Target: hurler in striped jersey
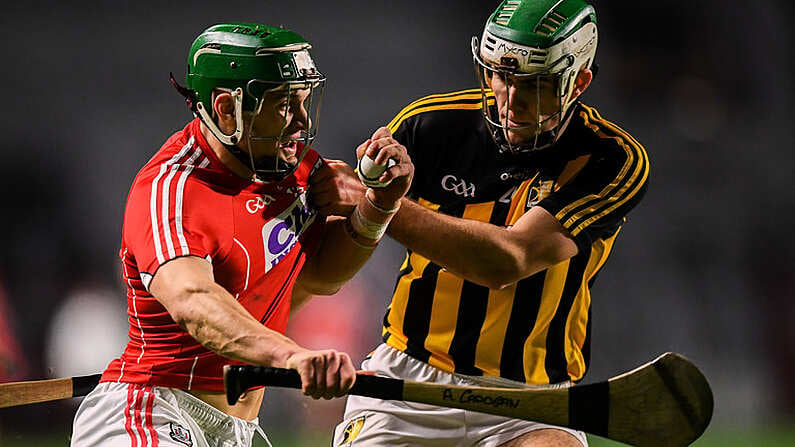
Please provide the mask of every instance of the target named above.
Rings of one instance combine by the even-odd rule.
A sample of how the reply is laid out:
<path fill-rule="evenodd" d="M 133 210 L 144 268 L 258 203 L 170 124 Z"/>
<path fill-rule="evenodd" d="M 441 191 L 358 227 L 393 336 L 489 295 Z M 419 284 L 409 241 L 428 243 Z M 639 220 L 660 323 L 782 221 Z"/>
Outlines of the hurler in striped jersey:
<path fill-rule="evenodd" d="M 567 386 L 584 378 L 590 361 L 591 321 L 591 287 L 611 253 L 626 216 L 644 196 L 650 168 L 645 150 L 633 137 L 579 100 L 594 78 L 592 68 L 598 40 L 595 10 L 586 0 L 503 0 L 488 20 L 481 39 L 473 38 L 472 52 L 481 88 L 428 96 L 410 104 L 370 139 L 378 141 L 393 139 L 406 146 L 416 168 L 416 179 L 387 233 L 408 248 L 383 325 L 384 341 L 363 364 L 361 368 L 392 377 L 459 385 L 522 387 L 542 385 Z M 381 446 L 385 445 L 511 447 L 582 447 L 588 443 L 583 432 L 526 421 L 459 410 L 350 396 L 344 422 L 338 425 L 333 446 Z M 354 179 L 341 184 L 356 186 Z M 357 196 L 352 190 L 341 195 Z"/>
<path fill-rule="evenodd" d="M 399 162 L 383 175 L 391 184 L 362 198 L 351 218 L 326 218 L 318 214 L 311 203 L 335 206 L 327 184 L 333 177 L 319 154 L 309 147 L 317 124 L 316 109 L 325 81 L 308 54 L 310 46 L 302 37 L 286 29 L 246 23 L 234 23 L 211 26 L 196 39 L 189 53 L 186 88 L 174 83 L 197 117 L 169 139 L 135 177 L 127 200 L 120 256 L 128 291 L 129 341 L 122 355 L 109 364 L 98 387 L 84 399 L 75 417 L 72 446 L 248 446 L 259 429 L 256 418 L 263 398 L 263 389 L 251 389 L 237 405 L 227 405 L 223 393 L 222 366 L 243 363 L 294 368 L 301 374 L 305 394 L 329 399 L 344 394 L 355 382 L 355 369 L 348 355 L 334 350 L 308 351 L 284 336 L 290 309 L 314 294 L 332 294 L 360 268 L 377 244 L 393 213 L 409 186 L 414 169 L 404 149 L 395 145 L 384 153 Z"/>

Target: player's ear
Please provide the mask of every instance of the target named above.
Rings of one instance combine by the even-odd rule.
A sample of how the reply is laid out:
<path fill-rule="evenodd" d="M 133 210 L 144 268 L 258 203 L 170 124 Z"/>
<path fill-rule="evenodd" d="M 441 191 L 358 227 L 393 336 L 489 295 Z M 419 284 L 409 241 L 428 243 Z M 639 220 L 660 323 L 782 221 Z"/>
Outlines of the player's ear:
<path fill-rule="evenodd" d="M 233 96 L 227 92 L 216 90 L 213 95 L 213 100 L 212 98 L 214 116 L 219 118 L 219 124 L 224 123 L 235 125 L 235 118 L 234 114 L 235 106 Z"/>
<path fill-rule="evenodd" d="M 584 68 L 579 71 L 577 76 L 575 79 L 575 84 L 574 89 L 571 96 L 576 97 L 582 94 L 588 87 L 593 79 L 593 73 L 589 68 Z"/>

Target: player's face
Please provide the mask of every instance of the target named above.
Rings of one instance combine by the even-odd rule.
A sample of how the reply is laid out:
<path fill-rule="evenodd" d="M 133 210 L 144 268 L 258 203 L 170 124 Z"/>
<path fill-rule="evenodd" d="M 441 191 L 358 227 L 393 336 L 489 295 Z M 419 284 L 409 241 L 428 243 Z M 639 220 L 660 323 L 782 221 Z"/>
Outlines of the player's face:
<path fill-rule="evenodd" d="M 488 80 L 490 86 L 495 95 L 496 103 L 498 109 L 500 123 L 506 128 L 505 135 L 511 144 L 518 145 L 526 144 L 535 137 L 538 133 L 555 129 L 561 119 L 559 114 L 561 105 L 557 93 L 557 77 L 542 75 L 526 75 L 520 74 L 514 75 L 491 71 Z"/>
<path fill-rule="evenodd" d="M 264 95 L 258 115 L 246 117 L 246 132 L 250 132 L 250 139 L 244 137 L 243 141 L 249 144 L 252 155 L 256 158 L 266 156 L 272 157 L 277 156 L 282 160 L 290 164 L 297 163 L 298 140 L 302 137 L 302 133 L 310 128 L 310 120 L 305 103 L 311 92 L 307 87 L 303 89 L 280 90 L 268 92 Z"/>

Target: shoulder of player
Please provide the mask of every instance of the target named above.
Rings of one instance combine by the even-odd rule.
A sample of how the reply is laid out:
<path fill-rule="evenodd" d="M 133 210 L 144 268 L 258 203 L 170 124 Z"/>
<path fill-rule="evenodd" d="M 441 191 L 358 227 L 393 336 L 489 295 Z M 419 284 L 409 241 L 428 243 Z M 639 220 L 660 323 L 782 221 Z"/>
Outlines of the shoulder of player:
<path fill-rule="evenodd" d="M 621 127 L 601 116 L 596 108 L 581 103 L 577 115 L 577 121 L 579 129 L 576 133 L 578 139 L 588 140 L 577 143 L 589 147 L 590 153 L 598 153 L 603 157 L 614 157 L 622 159 L 628 158 L 648 161 L 648 155 L 644 146 L 634 137 Z"/>
<path fill-rule="evenodd" d="M 461 90 L 445 93 L 434 94 L 428 95 L 414 101 L 402 109 L 392 120 L 388 125 L 389 129 L 394 132 L 407 120 L 414 118 L 420 118 L 424 120 L 444 119 L 448 111 L 475 111 L 479 112 L 482 108 L 482 93 L 480 88 L 473 89 Z"/>
<path fill-rule="evenodd" d="M 558 175 L 558 181 L 561 185 L 580 177 L 587 183 L 594 185 L 618 185 L 618 189 L 599 186 L 601 192 L 597 194 L 613 197 L 628 191 L 634 196 L 641 197 L 636 192 L 644 190 L 649 178 L 650 168 L 648 156 L 645 149 L 635 138 L 615 124 L 605 119 L 592 107 L 585 105 L 580 105 L 573 122 L 574 127 L 567 131 L 565 149 L 567 161 Z M 585 177 L 581 177 L 581 173 L 585 173 Z"/>
<path fill-rule="evenodd" d="M 192 214 L 202 210 L 217 210 L 228 197 L 228 194 L 219 194 L 216 186 L 209 183 L 198 174 L 197 167 L 205 167 L 209 162 L 202 153 L 180 160 L 175 160 L 176 153 L 165 151 L 157 154 L 140 170 L 134 180 L 128 196 L 128 208 L 132 206 L 150 208 L 179 207 L 184 214 Z M 192 202 L 200 206 L 189 206 Z"/>

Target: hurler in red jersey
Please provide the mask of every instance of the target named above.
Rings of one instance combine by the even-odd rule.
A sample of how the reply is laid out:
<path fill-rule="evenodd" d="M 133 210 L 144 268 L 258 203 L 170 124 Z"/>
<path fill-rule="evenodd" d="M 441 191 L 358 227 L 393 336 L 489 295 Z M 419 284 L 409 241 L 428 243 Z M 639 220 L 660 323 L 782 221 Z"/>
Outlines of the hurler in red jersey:
<path fill-rule="evenodd" d="M 236 405 L 227 404 L 223 391 L 222 369 L 225 364 L 242 363 L 295 369 L 301 376 L 305 395 L 328 399 L 346 394 L 355 381 L 355 368 L 347 354 L 332 349 L 308 350 L 284 335 L 290 312 L 313 295 L 332 295 L 355 274 L 372 253 L 412 181 L 413 166 L 403 146 L 391 145 L 381 151 L 380 165 L 390 158 L 396 161 L 382 176 L 385 187 L 371 191 L 354 206 L 343 200 L 332 185 L 341 171 L 353 172 L 344 162 L 323 159 L 310 147 L 318 121 L 317 111 L 325 81 L 309 54 L 310 45 L 302 37 L 286 29 L 250 23 L 228 23 L 207 28 L 194 42 L 189 53 L 185 88 L 172 81 L 197 118 L 172 136 L 136 176 L 127 200 L 120 255 L 127 289 L 129 341 L 122 355 L 110 363 L 99 384 L 83 401 L 75 417 L 71 446 L 76 447 L 250 445 L 259 428 L 257 418 L 264 390 L 252 388 Z M 312 203 L 330 211 L 321 215 Z"/>
<path fill-rule="evenodd" d="M 128 291 L 129 342 L 122 356 L 111 363 L 101 380 L 171 387 L 189 390 L 223 391 L 222 366 L 233 362 L 205 348 L 174 322 L 162 304 L 149 293 L 149 283 L 160 265 L 180 256 L 194 256 L 205 259 L 212 264 L 215 281 L 226 289 L 256 319 L 271 329 L 283 333 L 287 324 L 293 285 L 308 255 L 317 244 L 322 233 L 323 219 L 318 217 L 307 198 L 310 175 L 323 163 L 316 151 L 309 149 L 294 172 L 279 182 L 258 183 L 245 180 L 228 170 L 210 148 L 200 131 L 200 121 L 196 118 L 182 130 L 173 135 L 137 175 L 127 199 L 121 249 L 122 271 Z"/>

